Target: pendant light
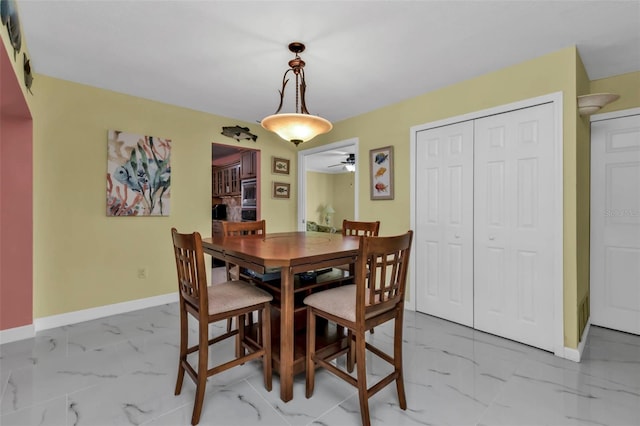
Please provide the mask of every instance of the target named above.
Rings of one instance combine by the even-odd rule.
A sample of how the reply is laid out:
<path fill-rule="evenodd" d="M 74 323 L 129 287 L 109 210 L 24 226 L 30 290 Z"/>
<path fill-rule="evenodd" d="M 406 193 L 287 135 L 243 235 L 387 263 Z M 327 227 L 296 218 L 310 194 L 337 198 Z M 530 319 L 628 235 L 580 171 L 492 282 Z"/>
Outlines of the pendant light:
<path fill-rule="evenodd" d="M 308 112 L 305 100 L 306 84 L 304 74 L 304 70 L 305 62 L 300 58 L 299 54 L 305 50 L 305 44 L 298 42 L 293 42 L 288 45 L 290 51 L 295 54 L 295 58 L 288 62 L 289 68 L 284 72 L 282 87 L 280 91 L 280 103 L 278 109 L 274 114 L 264 118 L 261 122 L 262 127 L 279 135 L 280 137 L 293 143 L 297 146 L 301 143 L 312 139 L 316 136 L 329 132 L 333 126 L 329 121 L 321 117 L 312 115 Z M 279 113 L 283 106 L 284 94 L 285 88 L 288 82 L 287 75 L 291 71 L 295 76 L 295 113 Z"/>

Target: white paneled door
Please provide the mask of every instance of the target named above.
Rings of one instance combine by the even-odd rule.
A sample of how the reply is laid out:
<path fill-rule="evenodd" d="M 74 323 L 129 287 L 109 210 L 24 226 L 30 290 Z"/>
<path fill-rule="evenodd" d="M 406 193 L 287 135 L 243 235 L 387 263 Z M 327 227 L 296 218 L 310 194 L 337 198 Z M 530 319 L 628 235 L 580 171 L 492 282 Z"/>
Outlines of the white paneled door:
<path fill-rule="evenodd" d="M 474 205 L 474 328 L 548 350 L 553 350 L 553 271 L 555 258 L 560 258 L 560 254 L 554 253 L 553 246 L 555 212 L 554 199 L 554 186 L 563 184 L 554 180 L 555 142 L 553 104 L 545 104 L 474 120 Z"/>
<path fill-rule="evenodd" d="M 469 326 L 473 326 L 473 121 L 459 123 L 418 132 L 416 151 L 416 176 L 420 189 L 416 195 L 416 206 L 419 213 L 416 217 L 416 242 L 417 272 L 422 284 L 417 287 L 416 306 L 417 310 Z"/>
<path fill-rule="evenodd" d="M 640 114 L 613 119 L 593 122 L 591 128 L 591 272 L 590 280 L 591 292 L 591 320 L 593 324 L 640 335 Z"/>

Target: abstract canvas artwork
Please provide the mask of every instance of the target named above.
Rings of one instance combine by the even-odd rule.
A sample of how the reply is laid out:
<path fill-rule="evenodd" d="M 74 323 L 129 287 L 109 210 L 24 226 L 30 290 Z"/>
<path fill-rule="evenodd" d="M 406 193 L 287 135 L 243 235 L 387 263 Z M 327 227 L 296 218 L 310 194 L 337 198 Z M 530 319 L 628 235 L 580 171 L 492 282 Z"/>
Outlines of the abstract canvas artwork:
<path fill-rule="evenodd" d="M 171 140 L 164 138 L 127 133 L 115 130 L 109 130 L 108 135 L 107 194 L 107 216 L 169 216 L 170 208 L 170 194 L 171 172 L 170 162 L 171 146 Z"/>

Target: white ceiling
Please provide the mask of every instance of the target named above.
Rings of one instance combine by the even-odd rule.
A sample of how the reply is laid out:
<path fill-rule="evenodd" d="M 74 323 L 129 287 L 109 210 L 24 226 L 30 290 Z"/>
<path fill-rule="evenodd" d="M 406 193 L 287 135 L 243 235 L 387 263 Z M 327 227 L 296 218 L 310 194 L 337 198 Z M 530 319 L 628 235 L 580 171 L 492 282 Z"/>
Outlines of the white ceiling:
<path fill-rule="evenodd" d="M 310 155 L 305 156 L 305 165 L 307 171 L 312 171 L 332 174 L 345 173 L 350 173 L 344 166 L 343 162 L 345 162 L 349 154 L 357 154 L 355 151 L 355 145 L 351 145 L 336 149 L 332 149 L 315 153 Z M 356 155 L 356 166 L 364 163 L 357 161 L 359 160 Z"/>
<path fill-rule="evenodd" d="M 291 41 L 302 41 L 308 49 L 300 55 L 306 64 L 308 110 L 335 122 L 576 44 L 591 80 L 640 70 L 640 1 L 492 1 L 488 0 L 468 1 L 242 1 L 184 0 L 162 1 L 103 1 L 17 0 L 25 40 L 36 73 L 229 117 L 232 126 L 235 119 L 254 123 L 275 112 L 279 99 L 278 93 L 288 61 L 294 57 L 286 48 Z M 282 108 L 292 110 L 293 100 Z"/>

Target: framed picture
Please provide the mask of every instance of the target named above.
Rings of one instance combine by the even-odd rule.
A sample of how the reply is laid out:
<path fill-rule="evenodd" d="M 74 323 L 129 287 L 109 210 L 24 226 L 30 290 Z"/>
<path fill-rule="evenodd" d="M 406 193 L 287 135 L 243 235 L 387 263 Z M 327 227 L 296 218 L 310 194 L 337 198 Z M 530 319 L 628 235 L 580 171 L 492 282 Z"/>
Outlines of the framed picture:
<path fill-rule="evenodd" d="M 290 197 L 290 184 L 288 183 L 277 182 L 273 182 L 273 198 L 289 199 Z"/>
<path fill-rule="evenodd" d="M 282 158 L 274 157 L 272 157 L 272 173 L 276 174 L 280 174 L 289 175 L 290 165 L 290 160 Z"/>
<path fill-rule="evenodd" d="M 124 132 L 117 130 L 108 130 L 107 148 L 108 152 L 107 175 L 106 212 L 107 216 L 169 216 L 170 210 L 171 168 L 171 140 L 166 138 Z"/>
<path fill-rule="evenodd" d="M 394 174 L 393 165 L 393 145 L 381 148 L 370 150 L 370 200 L 394 200 L 394 182 L 393 178 Z"/>

